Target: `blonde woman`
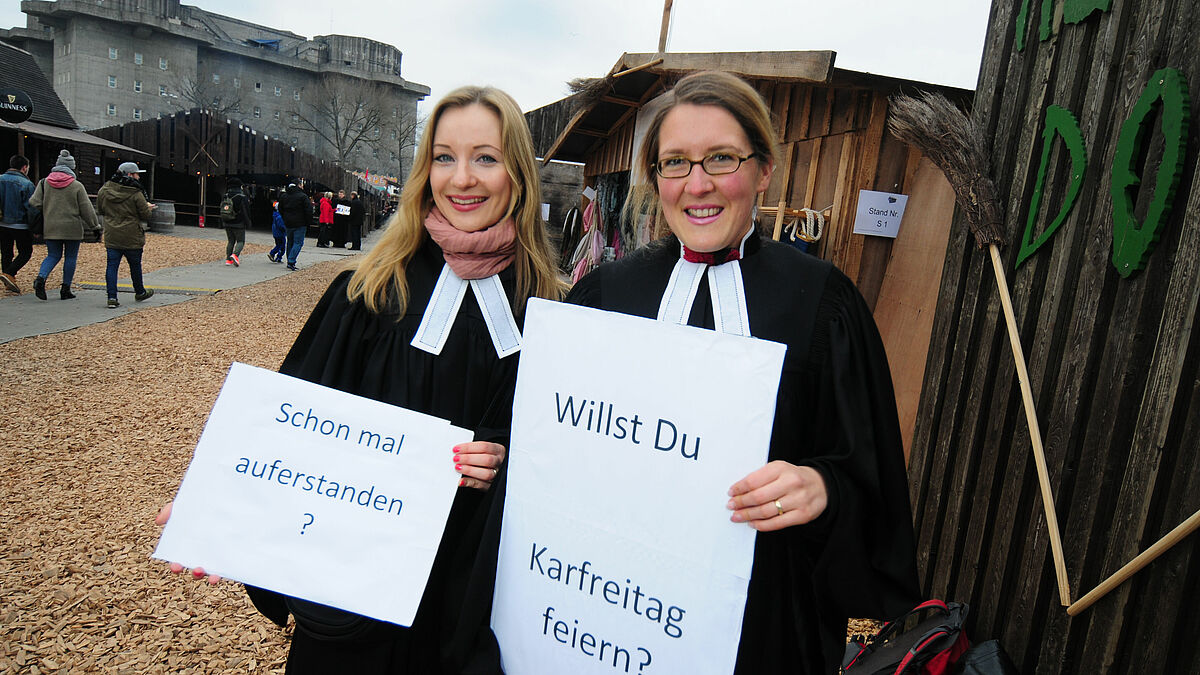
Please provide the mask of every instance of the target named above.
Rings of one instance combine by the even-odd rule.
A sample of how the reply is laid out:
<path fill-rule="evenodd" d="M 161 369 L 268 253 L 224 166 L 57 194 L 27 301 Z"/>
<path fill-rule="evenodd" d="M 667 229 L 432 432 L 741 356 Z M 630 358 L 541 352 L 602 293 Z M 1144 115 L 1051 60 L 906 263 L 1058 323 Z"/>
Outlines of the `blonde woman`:
<path fill-rule="evenodd" d="M 318 304 L 280 368 L 283 373 L 450 420 L 455 425 L 475 430 L 475 441 L 444 450 L 446 460 L 461 476 L 458 490 L 421 604 L 409 629 L 248 587 L 251 598 L 264 614 L 282 626 L 290 613 L 297 619 L 287 666 L 287 673 L 422 673 L 499 672 L 499 653 L 487 624 L 491 595 L 467 587 L 468 572 L 474 561 L 485 514 L 484 499 L 506 456 L 523 311 L 530 297 L 560 299 L 564 291 L 540 216 L 539 180 L 529 131 L 515 100 L 493 87 L 467 87 L 453 91 L 435 106 L 425 129 L 399 207 L 376 246 L 353 269 L 337 277 Z M 458 312 L 430 311 L 433 298 L 462 298 Z"/>

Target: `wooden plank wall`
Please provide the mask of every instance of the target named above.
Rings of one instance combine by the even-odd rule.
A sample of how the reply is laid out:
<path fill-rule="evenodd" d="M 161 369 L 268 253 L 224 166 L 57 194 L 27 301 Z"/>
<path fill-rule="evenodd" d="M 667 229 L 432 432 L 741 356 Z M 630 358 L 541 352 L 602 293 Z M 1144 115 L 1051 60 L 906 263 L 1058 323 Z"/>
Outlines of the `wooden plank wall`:
<path fill-rule="evenodd" d="M 1002 253 L 1029 367 L 1057 509 L 1072 600 L 1078 598 L 1200 508 L 1200 335 L 1195 322 L 1200 286 L 1200 176 L 1196 111 L 1193 106 L 1184 168 L 1173 209 L 1145 269 L 1126 279 L 1113 267 L 1112 164 L 1120 129 L 1156 69 L 1172 66 L 1184 73 L 1192 102 L 1200 101 L 1200 14 L 1193 0 L 1126 0 L 1074 24 L 1063 24 L 1062 3 L 1030 2 L 1025 48 L 1016 49 L 1018 1 L 993 3 L 974 112 L 990 132 L 993 175 L 1004 206 L 1007 246 Z M 1070 618 L 1059 601 L 1027 430 L 988 255 L 975 248 L 966 228 L 957 221 L 947 251 L 910 468 L 921 575 L 926 594 L 971 603 L 970 635 L 976 640 L 999 637 L 1023 673 L 1200 673 L 1200 615 L 1191 610 L 1200 582 L 1200 554 L 1193 534 L 1085 612 Z M 1014 266 L 1041 159 L 1041 133 L 1047 105 L 1064 106 L 1077 116 L 1089 157 L 1078 202 L 1054 237 L 1019 268 Z M 1060 210 L 1071 176 L 1062 141 L 1054 141 L 1037 232 Z M 1162 135 L 1156 123 L 1143 164 L 1137 218 L 1144 218 L 1162 156 Z M 1038 39 L 1043 12 L 1053 22 L 1049 40 Z"/>
<path fill-rule="evenodd" d="M 155 154 L 158 166 L 183 174 L 196 175 L 199 171 L 211 176 L 234 174 L 281 174 L 315 180 L 327 185 L 355 189 L 358 181 L 353 175 L 320 158 L 299 150 L 293 151 L 288 143 L 256 133 L 249 128 L 193 110 L 187 113 L 91 131 L 95 135 Z"/>

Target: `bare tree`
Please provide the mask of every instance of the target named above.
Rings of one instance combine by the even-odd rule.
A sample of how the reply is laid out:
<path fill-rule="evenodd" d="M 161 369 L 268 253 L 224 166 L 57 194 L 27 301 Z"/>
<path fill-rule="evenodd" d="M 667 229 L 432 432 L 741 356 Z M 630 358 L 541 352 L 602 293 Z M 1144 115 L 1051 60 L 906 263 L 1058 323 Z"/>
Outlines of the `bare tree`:
<path fill-rule="evenodd" d="M 362 144 L 370 145 L 374 135 L 385 115 L 384 96 L 378 85 L 373 85 L 343 77 L 325 76 L 309 91 L 305 91 L 305 101 L 288 113 L 295 116 L 290 128 L 296 130 L 314 133 L 330 147 L 334 160 L 345 169 L 347 161 Z"/>
<path fill-rule="evenodd" d="M 379 125 L 379 132 L 373 141 L 372 146 L 382 156 L 395 155 L 396 176 L 403 182 L 408 168 L 409 151 L 417 145 L 420 133 L 425 123 L 425 117 L 417 114 L 415 107 L 406 113 L 398 110 L 384 116 Z"/>
<path fill-rule="evenodd" d="M 198 108 L 210 111 L 215 118 L 228 118 L 241 111 L 241 98 L 237 91 L 228 87 L 224 87 L 213 81 L 211 75 L 198 74 L 194 76 L 180 76 L 174 82 L 178 95 L 170 97 L 172 104 L 183 111 Z"/>

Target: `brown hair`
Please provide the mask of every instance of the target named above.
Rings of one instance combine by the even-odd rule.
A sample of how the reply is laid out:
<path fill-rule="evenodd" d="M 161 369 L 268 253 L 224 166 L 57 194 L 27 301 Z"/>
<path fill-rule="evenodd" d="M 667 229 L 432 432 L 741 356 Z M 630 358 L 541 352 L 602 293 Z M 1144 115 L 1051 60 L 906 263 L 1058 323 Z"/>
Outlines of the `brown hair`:
<path fill-rule="evenodd" d="M 701 71 L 684 76 L 664 97 L 665 102 L 652 119 L 636 155 L 635 163 L 641 167 L 648 182 L 631 184 L 623 215 L 632 223 L 641 215 L 651 215 L 652 234 L 655 238 L 665 235 L 668 231 L 659 201 L 658 186 L 653 165 L 658 159 L 661 128 L 668 113 L 677 106 L 686 104 L 718 106 L 731 114 L 749 139 L 751 150 L 762 163 L 774 163 L 778 161 L 777 149 L 780 142 L 767 105 L 755 89 L 737 76 L 722 71 Z"/>
<path fill-rule="evenodd" d="M 500 120 L 504 164 L 513 188 L 505 217 L 514 217 L 518 244 L 514 263 L 517 286 L 513 311 L 519 314 L 530 296 L 559 300 L 567 288 L 559 275 L 540 214 L 540 183 L 530 131 L 517 103 L 507 93 L 492 87 L 467 86 L 452 91 L 436 104 L 425 125 L 410 173 L 404 185 L 399 204 L 378 243 L 362 258 L 349 282 L 347 292 L 351 301 L 361 298 L 371 311 L 381 312 L 394 289 L 401 314 L 407 305 L 408 291 L 405 267 L 428 236 L 423 222 L 434 202 L 429 182 L 434 134 L 441 117 L 447 110 L 477 104 L 494 112 Z"/>

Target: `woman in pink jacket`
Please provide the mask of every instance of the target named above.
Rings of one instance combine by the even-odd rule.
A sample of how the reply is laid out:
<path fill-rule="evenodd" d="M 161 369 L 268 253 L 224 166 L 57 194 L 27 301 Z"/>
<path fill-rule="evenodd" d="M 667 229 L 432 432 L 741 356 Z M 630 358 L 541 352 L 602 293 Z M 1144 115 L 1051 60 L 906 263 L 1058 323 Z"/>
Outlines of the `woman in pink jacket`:
<path fill-rule="evenodd" d="M 71 284 L 75 271 L 77 255 L 85 230 L 93 231 L 98 229 L 98 220 L 85 188 L 75 179 L 75 160 L 65 149 L 60 152 L 55 165 L 45 179 L 39 183 L 29 201 L 30 206 L 42 210 L 47 254 L 34 281 L 35 295 L 42 300 L 47 300 L 45 287 L 47 278 L 59 261 L 63 260 L 63 272 L 60 299 L 72 299 L 76 297 L 71 291 Z"/>

